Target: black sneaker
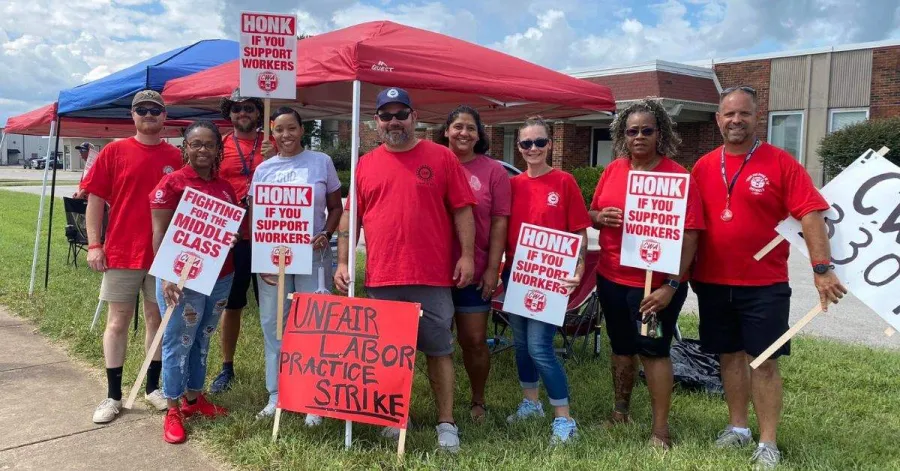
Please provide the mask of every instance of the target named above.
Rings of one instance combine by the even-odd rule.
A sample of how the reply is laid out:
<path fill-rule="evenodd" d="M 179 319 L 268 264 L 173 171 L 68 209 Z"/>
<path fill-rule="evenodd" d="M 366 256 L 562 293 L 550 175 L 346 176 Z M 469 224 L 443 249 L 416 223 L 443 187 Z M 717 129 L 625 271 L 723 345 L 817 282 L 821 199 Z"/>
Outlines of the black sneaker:
<path fill-rule="evenodd" d="M 231 387 L 235 376 L 233 370 L 225 370 L 223 369 L 217 376 L 213 381 L 210 387 L 209 392 L 212 394 L 221 393 L 229 390 Z"/>

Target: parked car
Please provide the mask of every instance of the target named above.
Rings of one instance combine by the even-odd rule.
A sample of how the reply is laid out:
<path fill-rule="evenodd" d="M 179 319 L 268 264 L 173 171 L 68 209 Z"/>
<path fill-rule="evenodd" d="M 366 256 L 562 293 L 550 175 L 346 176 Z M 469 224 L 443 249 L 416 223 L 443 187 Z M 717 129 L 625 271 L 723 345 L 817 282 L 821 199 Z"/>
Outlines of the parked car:
<path fill-rule="evenodd" d="M 37 161 L 39 160 L 43 160 L 43 159 L 36 157 L 31 157 L 24 160 L 23 161 L 23 168 L 27 169 L 31 169 L 38 168 L 37 165 Z"/>
<path fill-rule="evenodd" d="M 46 164 L 46 158 L 37 159 L 34 163 L 36 169 L 43 169 Z M 52 164 L 58 169 L 62 169 L 63 165 L 59 158 L 52 158 Z"/>

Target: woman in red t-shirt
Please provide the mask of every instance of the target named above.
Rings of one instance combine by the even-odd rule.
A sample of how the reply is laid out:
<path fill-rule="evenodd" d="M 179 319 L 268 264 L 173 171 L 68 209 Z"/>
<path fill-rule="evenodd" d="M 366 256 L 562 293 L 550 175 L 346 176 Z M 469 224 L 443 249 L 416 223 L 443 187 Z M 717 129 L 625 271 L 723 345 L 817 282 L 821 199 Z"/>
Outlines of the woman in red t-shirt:
<path fill-rule="evenodd" d="M 234 268 L 230 253 L 209 296 L 189 289 L 180 290 L 175 283 L 157 279 L 157 302 L 162 312 L 173 303 L 175 308 L 164 331 L 162 342 L 163 393 L 168 403 L 168 410 L 164 423 L 164 440 L 169 443 L 181 443 L 187 439 L 183 423 L 184 418 L 199 414 L 210 418 L 227 414 L 226 410 L 207 401 L 202 392 L 204 388 L 209 344 L 227 301 L 233 278 Z M 221 134 L 211 121 L 196 121 L 185 130 L 183 152 L 186 165 L 181 169 L 166 175 L 149 196 L 152 216 L 154 254 L 158 250 L 184 192 L 187 187 L 234 204 L 238 203 L 232 186 L 225 180 L 218 177 L 217 170 L 222 158 Z M 238 239 L 238 234 L 232 234 L 231 241 L 232 248 Z"/>
<path fill-rule="evenodd" d="M 549 152 L 552 147 L 549 125 L 539 117 L 531 117 L 526 120 L 518 132 L 518 148 L 527 165 L 527 171 L 511 179 L 512 205 L 507 240 L 506 260 L 511 263 L 514 258 L 521 226 L 526 223 L 557 230 L 571 232 L 580 236 L 581 242 L 578 252 L 578 264 L 573 278 L 560 281 L 570 294 L 578 285 L 583 274 L 586 245 L 586 230 L 591 224 L 581 192 L 572 174 L 550 167 L 547 162 Z M 538 397 L 538 380 L 542 379 L 554 411 L 551 444 L 563 443 L 574 437 L 577 431 L 576 422 L 569 416 L 569 390 L 566 374 L 556 356 L 553 343 L 557 329 L 555 325 L 517 315 L 509 315 L 509 323 L 513 330 L 517 369 L 524 397 L 517 410 L 507 421 L 512 422 L 544 415 L 542 404 Z M 505 287 L 509 285 L 510 269 L 507 265 L 502 276 Z"/>
<path fill-rule="evenodd" d="M 490 367 L 490 351 L 487 345 L 487 328 L 492 296 L 498 284 L 500 265 L 505 248 L 510 207 L 511 192 L 509 175 L 501 163 L 485 154 L 489 149 L 489 143 L 479 113 L 469 106 L 461 105 L 450 113 L 444 126 L 440 143 L 448 146 L 458 158 L 466 174 L 466 179 L 478 203 L 473 209 L 475 224 L 475 269 L 472 284 L 462 288 L 454 287 L 452 291 L 458 340 L 462 349 L 465 368 L 470 380 L 472 393 L 470 411 L 473 420 L 482 420 L 486 412 L 484 393 Z M 458 241 L 454 248 L 454 260 L 459 259 L 461 251 Z"/>
<path fill-rule="evenodd" d="M 643 365 L 650 391 L 653 422 L 650 445 L 667 448 L 671 445 L 668 426 L 673 374 L 669 351 L 677 320 L 687 294 L 686 274 L 695 254 L 699 230 L 705 229 L 699 193 L 693 180 L 689 184 L 679 276 L 654 273 L 651 285 L 653 290 L 649 296 L 644 296 L 646 270 L 622 265 L 620 259 L 623 231 L 623 216 L 630 170 L 687 174 L 686 170 L 671 159 L 681 141 L 673 129 L 674 123 L 659 101 L 647 99 L 634 103 L 619 113 L 610 128 L 615 150 L 621 157 L 615 160 L 606 168 L 597 184 L 590 210 L 593 227 L 600 230 L 598 241 L 602 249 L 597 267 L 597 291 L 606 322 L 612 351 L 615 403 L 609 424 L 629 422 L 630 397 L 634 384 L 638 355 Z M 639 334 L 642 320 L 650 323 L 650 337 Z"/>

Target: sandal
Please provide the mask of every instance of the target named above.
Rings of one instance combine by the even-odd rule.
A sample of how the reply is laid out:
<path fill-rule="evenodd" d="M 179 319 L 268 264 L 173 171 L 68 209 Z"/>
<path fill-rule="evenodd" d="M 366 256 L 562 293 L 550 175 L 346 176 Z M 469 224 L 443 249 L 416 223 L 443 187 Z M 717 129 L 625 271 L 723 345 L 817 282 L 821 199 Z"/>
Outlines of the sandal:
<path fill-rule="evenodd" d="M 672 444 L 670 439 L 668 436 L 662 437 L 652 434 L 648 442 L 648 446 L 652 448 L 658 449 L 662 451 L 667 451 L 671 448 Z"/>
<path fill-rule="evenodd" d="M 470 413 L 471 417 L 474 422 L 482 422 L 487 414 L 488 410 L 485 403 L 481 402 L 482 403 L 472 401 L 470 407 Z M 475 407 L 481 408 L 482 412 L 481 414 L 475 414 Z"/>
<path fill-rule="evenodd" d="M 619 425 L 631 423 L 630 415 L 628 413 L 624 413 L 614 410 L 608 419 L 603 423 L 603 427 L 607 429 L 615 427 Z"/>

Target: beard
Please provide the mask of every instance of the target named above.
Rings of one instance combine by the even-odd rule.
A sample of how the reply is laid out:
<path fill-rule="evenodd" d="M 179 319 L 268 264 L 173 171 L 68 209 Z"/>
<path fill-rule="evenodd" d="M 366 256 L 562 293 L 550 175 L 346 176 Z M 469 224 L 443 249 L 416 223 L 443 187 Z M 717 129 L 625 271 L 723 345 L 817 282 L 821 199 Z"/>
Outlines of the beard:
<path fill-rule="evenodd" d="M 143 134 L 153 135 L 158 134 L 162 131 L 163 125 L 162 120 L 150 121 L 142 121 L 144 120 L 138 122 L 136 126 L 138 131 L 139 131 Z"/>
<path fill-rule="evenodd" d="M 410 135 L 404 127 L 396 127 L 383 131 L 379 130 L 379 136 L 381 140 L 391 146 L 397 147 L 408 143 L 410 139 Z"/>
<path fill-rule="evenodd" d="M 232 121 L 234 128 L 239 131 L 244 133 L 248 133 L 253 131 L 257 128 L 256 124 L 256 120 L 248 118 L 246 122 L 241 121 L 241 119 L 237 119 Z"/>

